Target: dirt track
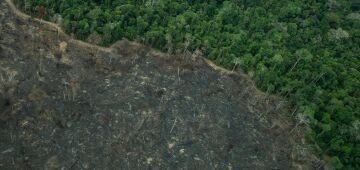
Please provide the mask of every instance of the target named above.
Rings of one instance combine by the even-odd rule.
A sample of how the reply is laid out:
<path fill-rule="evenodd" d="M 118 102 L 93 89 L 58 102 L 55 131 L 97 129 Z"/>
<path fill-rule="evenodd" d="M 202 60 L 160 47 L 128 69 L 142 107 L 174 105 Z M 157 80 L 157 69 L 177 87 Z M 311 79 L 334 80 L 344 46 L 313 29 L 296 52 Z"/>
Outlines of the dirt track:
<path fill-rule="evenodd" d="M 297 136 L 289 133 L 293 126 L 290 120 L 279 115 L 286 110 L 283 104 L 257 91 L 251 81 L 244 75 L 217 70 L 208 64 L 206 60 L 198 56 L 169 56 L 144 46 L 124 40 L 115 44 L 110 48 L 97 47 L 83 42 L 71 39 L 53 24 L 31 18 L 19 12 L 13 13 L 14 8 L 9 7 L 7 1 L 0 3 L 0 169 L 164 169 L 278 169 L 305 168 L 310 164 L 307 153 L 300 142 L 294 144 L 293 140 L 302 140 L 301 132 Z"/>

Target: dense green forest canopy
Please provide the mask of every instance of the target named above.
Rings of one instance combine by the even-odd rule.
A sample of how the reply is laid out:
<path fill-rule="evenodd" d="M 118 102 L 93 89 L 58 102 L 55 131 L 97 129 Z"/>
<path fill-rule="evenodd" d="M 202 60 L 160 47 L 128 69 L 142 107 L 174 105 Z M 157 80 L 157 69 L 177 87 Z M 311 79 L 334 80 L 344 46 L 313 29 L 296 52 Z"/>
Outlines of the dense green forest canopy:
<path fill-rule="evenodd" d="M 37 10 L 42 4 L 46 9 L 45 19 L 58 23 L 69 33 L 73 33 L 77 38 L 85 40 L 94 39 L 101 45 L 107 46 L 122 38 L 138 41 L 169 53 L 201 51 L 204 55 L 223 67 L 231 69 L 241 66 L 255 81 L 257 86 L 264 91 L 284 96 L 293 103 L 299 118 L 310 127 L 309 138 L 318 149 L 319 155 L 326 155 L 330 157 L 330 161 L 337 169 L 360 169 L 360 37 L 360 1 L 354 0 L 231 0 L 227 1 L 217 0 L 16 0 L 23 10 L 35 16 L 39 15 Z"/>

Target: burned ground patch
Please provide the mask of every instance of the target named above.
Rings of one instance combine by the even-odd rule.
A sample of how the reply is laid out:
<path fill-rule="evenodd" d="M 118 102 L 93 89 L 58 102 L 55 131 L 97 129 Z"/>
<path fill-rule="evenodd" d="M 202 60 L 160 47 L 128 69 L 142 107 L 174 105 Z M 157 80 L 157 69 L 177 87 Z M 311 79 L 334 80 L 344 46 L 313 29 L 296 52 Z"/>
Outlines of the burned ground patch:
<path fill-rule="evenodd" d="M 220 169 L 289 169 L 296 166 L 297 157 L 293 156 L 293 136 L 289 133 L 292 121 L 278 115 L 286 109 L 278 104 L 279 102 L 257 91 L 249 79 L 238 73 L 229 74 L 214 69 L 201 57 L 189 55 L 168 56 L 147 47 L 125 40 L 117 43 L 109 50 L 80 43 L 58 32 L 45 24 L 19 18 L 8 10 L 6 3 L 2 2 L 0 10 L 2 14 L 0 26 L 2 36 L 0 40 L 0 67 L 8 70 L 6 81 L 17 82 L 11 86 L 11 100 L 4 95 L 0 95 L 0 112 L 14 117 L 5 121 L 0 130 L 0 169 L 40 169 L 44 168 L 87 169 Z"/>

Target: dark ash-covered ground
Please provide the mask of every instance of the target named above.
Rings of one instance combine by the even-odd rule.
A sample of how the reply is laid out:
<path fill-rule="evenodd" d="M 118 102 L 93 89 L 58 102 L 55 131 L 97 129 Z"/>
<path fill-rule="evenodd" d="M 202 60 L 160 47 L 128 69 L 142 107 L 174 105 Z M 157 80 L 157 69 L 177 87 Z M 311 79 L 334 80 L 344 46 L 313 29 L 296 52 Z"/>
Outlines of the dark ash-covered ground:
<path fill-rule="evenodd" d="M 108 49 L 81 43 L 68 37 L 49 25 L 15 15 L 7 3 L 2 1 L 0 5 L 0 169 L 294 169 L 309 168 L 308 158 L 300 141 L 292 142 L 303 138 L 290 133 L 294 125 L 280 114 L 286 110 L 282 104 L 257 91 L 246 76 L 236 73 L 232 74 L 216 70 L 207 64 L 203 58 L 192 55 L 180 56 L 168 56 L 146 47 L 125 40 L 117 43 Z"/>

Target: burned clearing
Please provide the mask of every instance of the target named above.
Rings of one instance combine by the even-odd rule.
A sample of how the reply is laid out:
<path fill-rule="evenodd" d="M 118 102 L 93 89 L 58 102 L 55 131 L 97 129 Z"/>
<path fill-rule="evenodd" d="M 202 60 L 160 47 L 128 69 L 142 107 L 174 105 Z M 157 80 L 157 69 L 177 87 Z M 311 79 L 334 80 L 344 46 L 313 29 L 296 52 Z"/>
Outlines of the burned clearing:
<path fill-rule="evenodd" d="M 32 18 L 21 17 L 13 12 L 6 2 L 0 2 L 0 165 L 0 169 L 179 169 L 299 169 L 314 166 L 314 159 L 306 149 L 300 128 L 296 129 L 290 118 L 281 115 L 289 110 L 285 102 L 257 91 L 252 82 L 244 75 L 216 69 L 208 64 L 206 60 L 197 55 L 185 55 L 170 56 L 136 43 L 124 40 L 116 43 L 110 48 L 102 48 L 74 40 L 51 25 Z"/>

